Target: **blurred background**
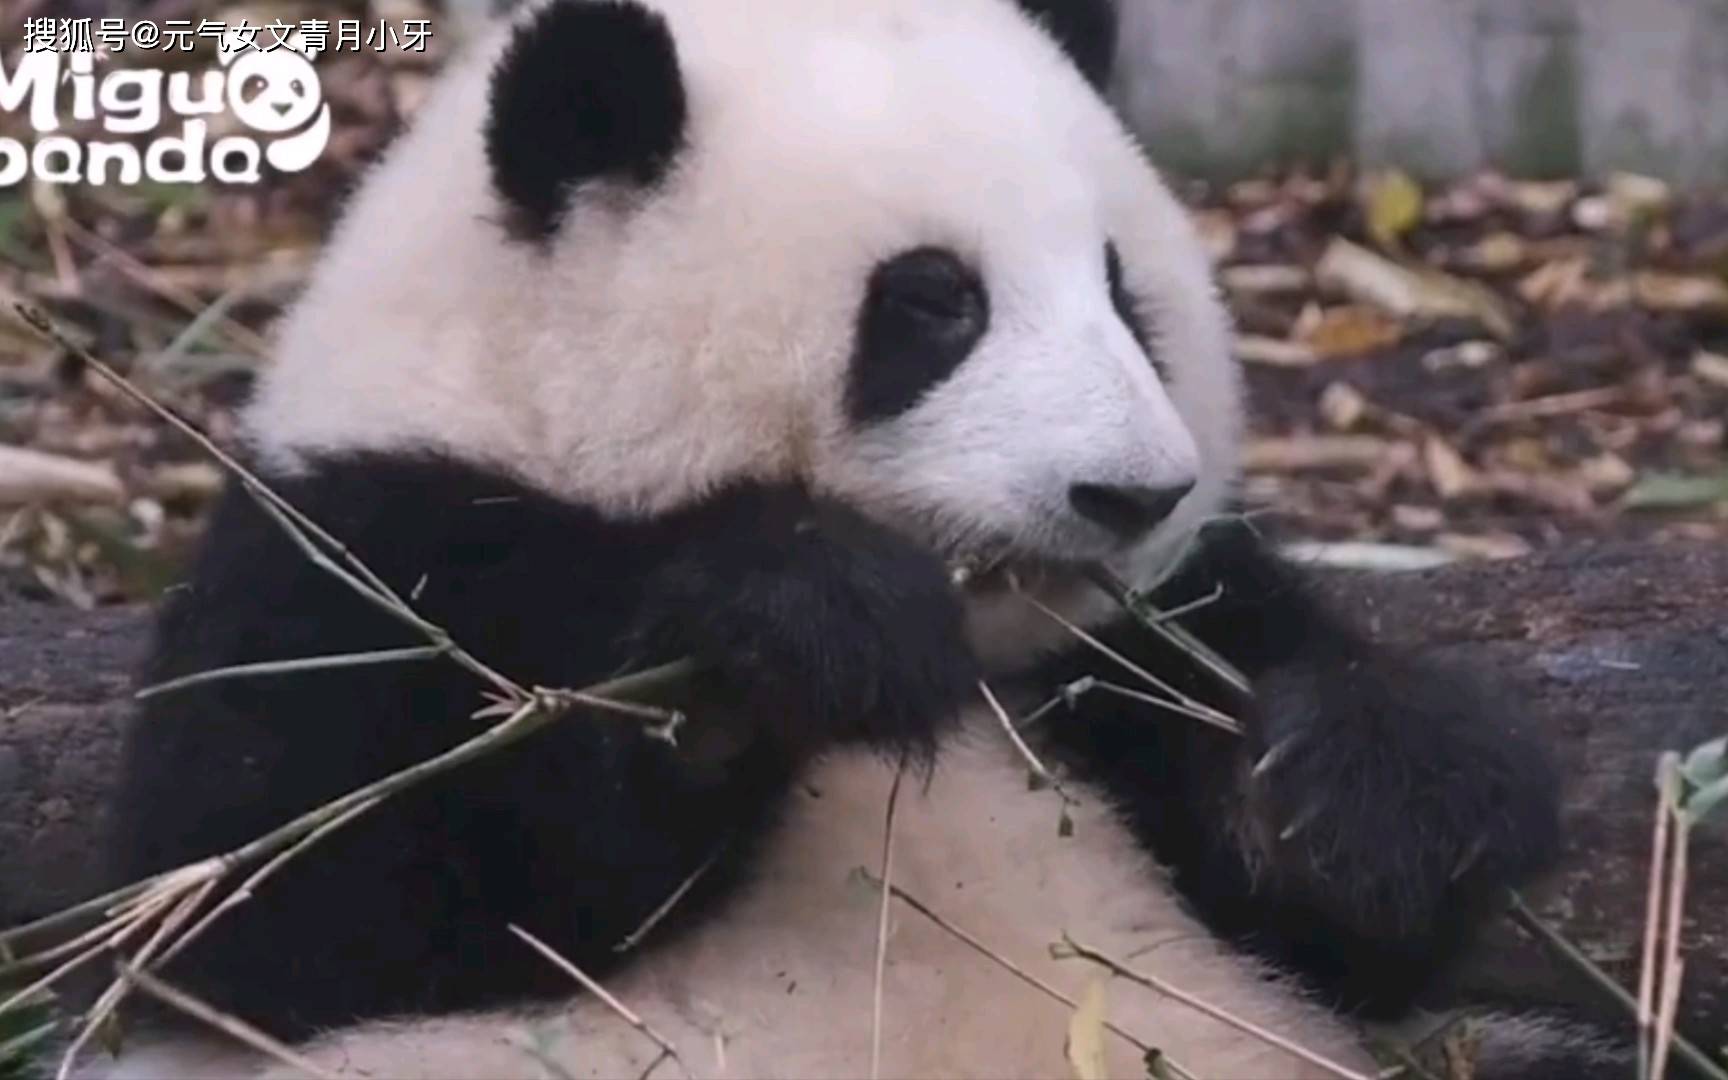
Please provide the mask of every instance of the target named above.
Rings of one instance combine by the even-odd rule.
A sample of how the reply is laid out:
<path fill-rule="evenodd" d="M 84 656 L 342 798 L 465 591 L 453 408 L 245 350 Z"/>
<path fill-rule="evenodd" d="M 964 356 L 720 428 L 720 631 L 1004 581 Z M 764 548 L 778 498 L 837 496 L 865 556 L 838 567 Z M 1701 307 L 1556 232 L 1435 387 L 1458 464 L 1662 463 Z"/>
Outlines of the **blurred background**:
<path fill-rule="evenodd" d="M 1728 533 L 1728 197 L 1728 5 L 1719 0 L 1122 0 L 1124 28 L 1116 101 L 1197 214 L 1240 326 L 1254 412 L 1247 497 L 1276 511 L 1315 557 L 1392 567 L 1511 556 L 1566 540 L 1720 538 Z M 71 336 L 218 437 L 232 436 L 232 410 L 267 357 L 272 318 L 298 291 L 353 181 L 418 107 L 437 68 L 484 17 L 484 0 L 234 4 L 194 0 L 0 0 L 0 62 L 16 81 L 28 19 L 359 21 L 370 26 L 428 20 L 426 50 L 335 49 L 316 58 L 317 84 L 333 120 L 329 142 L 311 167 L 251 184 L 58 184 L 31 176 L 0 189 L 0 592 L 92 606 L 148 598 L 173 580 L 221 476 L 189 442 L 151 421 L 10 315 L 17 299 L 45 308 Z M 188 52 L 128 49 L 99 63 L 201 71 L 216 63 L 214 38 Z M 27 148 L 39 137 L 23 108 L 0 105 L 0 137 Z"/>

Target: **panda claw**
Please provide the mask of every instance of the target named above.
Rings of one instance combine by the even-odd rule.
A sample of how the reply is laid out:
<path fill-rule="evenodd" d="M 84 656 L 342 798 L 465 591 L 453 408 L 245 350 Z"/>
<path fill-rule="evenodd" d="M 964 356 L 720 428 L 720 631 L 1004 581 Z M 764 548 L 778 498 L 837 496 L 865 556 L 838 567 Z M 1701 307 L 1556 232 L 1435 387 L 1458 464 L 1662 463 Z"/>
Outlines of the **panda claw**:
<path fill-rule="evenodd" d="M 1280 842 L 1289 842 L 1314 822 L 1323 809 L 1320 804 L 1314 803 L 1305 808 L 1297 817 L 1280 832 L 1279 837 Z"/>
<path fill-rule="evenodd" d="M 1485 853 L 1488 845 L 1488 837 L 1479 835 L 1471 844 L 1457 864 L 1450 877 L 1450 882 L 1456 882 L 1472 869 Z"/>

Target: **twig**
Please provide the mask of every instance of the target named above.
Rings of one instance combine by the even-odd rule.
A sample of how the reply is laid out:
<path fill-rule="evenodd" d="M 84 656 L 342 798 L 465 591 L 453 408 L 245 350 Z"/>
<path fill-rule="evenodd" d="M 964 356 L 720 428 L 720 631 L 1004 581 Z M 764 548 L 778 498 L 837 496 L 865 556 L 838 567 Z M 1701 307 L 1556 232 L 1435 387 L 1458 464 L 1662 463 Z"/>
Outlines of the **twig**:
<path fill-rule="evenodd" d="M 1672 816 L 1670 812 L 1673 790 L 1679 785 L 1680 777 L 1665 754 L 1659 765 L 1657 778 L 1658 796 L 1653 831 L 1637 1003 L 1639 1079 L 1650 1080 L 1654 1046 L 1654 1023 L 1658 945 L 1660 934 L 1661 900 L 1669 847 L 1668 833 Z"/>
<path fill-rule="evenodd" d="M 726 849 L 726 841 L 724 841 L 693 871 L 678 886 L 660 905 L 656 907 L 638 927 L 613 947 L 613 953 L 624 953 L 636 948 L 670 913 L 715 864 Z"/>
<path fill-rule="evenodd" d="M 1661 996 L 1654 1037 L 1651 1080 L 1664 1080 L 1675 1033 L 1678 1004 L 1683 975 L 1683 964 L 1680 954 L 1680 941 L 1683 931 L 1682 917 L 1685 896 L 1690 823 L 1690 817 L 1681 812 L 1678 797 L 1682 786 L 1676 782 L 1666 786 L 1662 801 L 1663 812 L 1673 817 L 1669 880 L 1667 884 L 1667 908 Z M 1670 763 L 1670 771 L 1678 773 L 1679 757 L 1664 755 Z"/>
<path fill-rule="evenodd" d="M 117 975 L 84 1016 L 81 1030 L 64 1052 L 55 1080 L 69 1080 L 79 1054 L 119 1007 L 131 989 L 131 984 Z M 219 877 L 212 878 L 190 887 L 182 894 L 152 935 L 133 955 L 133 964 L 144 965 L 203 904 L 218 883 Z"/>
<path fill-rule="evenodd" d="M 1029 594 L 1021 592 L 1021 596 L 1032 606 L 1084 643 L 1173 699 L 1169 702 L 1160 702 L 1172 710 L 1238 735 L 1242 733 L 1241 725 L 1233 718 L 1189 696 L 1146 670 Z"/>
<path fill-rule="evenodd" d="M 8 949 L 18 942 L 78 921 L 94 913 L 105 912 L 117 905 L 140 896 L 160 881 L 166 875 L 159 875 L 111 891 L 63 910 L 0 932 L 0 949 Z"/>
<path fill-rule="evenodd" d="M 182 432 L 224 465 L 311 560 L 372 603 L 424 635 L 432 648 L 411 651 L 416 659 L 436 650 L 497 688 L 495 700 L 509 703 L 510 712 L 501 722 L 460 745 L 324 805 L 231 852 L 154 877 L 0 935 L 0 946 L 102 910 L 110 916 L 101 928 L 115 935 L 48 975 L 55 980 L 104 949 L 117 946 L 167 912 L 149 941 L 131 958 L 134 966 L 144 966 L 164 946 L 171 956 L 291 858 L 394 794 L 531 734 L 559 718 L 576 705 L 612 709 L 656 722 L 647 734 L 671 742 L 682 719 L 678 713 L 613 699 L 612 695 L 652 689 L 668 679 L 685 680 L 692 666 L 685 661 L 581 690 L 526 690 L 466 652 L 440 627 L 421 617 L 360 559 L 204 435 L 67 336 L 43 312 L 27 304 L 14 305 L 21 318 L 49 340 L 72 353 L 130 399 Z M 231 872 L 279 852 L 283 854 L 257 873 L 230 898 L 196 924 L 189 936 L 175 938 L 182 926 Z M 85 1044 L 126 995 L 132 984 L 116 979 L 91 1009 L 83 1029 L 67 1050 L 59 1072 L 64 1078 Z M 382 662 L 375 653 L 363 660 L 340 658 L 312 661 L 319 664 Z M 239 676 L 235 668 L 201 675 L 203 679 Z M 391 659 L 407 658 L 410 650 L 391 650 Z M 263 674 L 258 665 L 251 665 L 245 674 Z M 285 661 L 287 665 L 310 666 L 308 661 Z"/>
<path fill-rule="evenodd" d="M 1078 1009 L 1078 1003 L 1071 997 L 1026 971 L 1014 962 L 984 944 L 971 934 L 937 913 L 921 901 L 898 886 L 886 884 L 885 891 L 985 958 L 1003 969 L 1020 981 L 1070 1009 Z M 1105 1019 L 1104 1028 L 1145 1055 L 1160 1053 L 1154 1047 L 1113 1022 Z M 884 888 L 884 883 L 866 872 L 862 876 L 875 887 Z M 1192 1080 L 1192 1074 L 1179 1066 L 1171 1064 L 1175 1071 Z"/>
<path fill-rule="evenodd" d="M 1112 694 L 1168 711 L 1218 727 L 1224 727 L 1211 717 L 1203 714 L 1198 714 L 1182 706 L 1178 703 L 1108 681 L 1093 678 L 1087 687 L 1088 691 L 1098 691 Z M 1233 734 L 1241 735 L 1240 726 L 1222 728 Z"/>
<path fill-rule="evenodd" d="M 64 962 L 50 972 L 0 1001 L 0 1015 L 26 1003 L 38 993 L 50 989 L 76 969 L 108 950 L 117 948 L 148 925 L 149 919 L 172 902 L 173 896 L 163 896 L 144 908 L 140 914 L 123 920 L 114 920 L 103 924 L 79 939 L 98 938 L 83 952 Z M 21 968 L 25 962 L 21 961 L 12 968 Z"/>
<path fill-rule="evenodd" d="M 213 305 L 206 305 L 197 297 L 163 281 L 147 266 L 91 230 L 69 218 L 65 221 L 73 238 L 117 267 L 121 273 L 142 287 L 179 308 L 196 322 L 201 319 L 216 321 L 233 344 L 257 358 L 268 357 L 269 343 L 259 334 L 221 312 L 213 317 L 205 314 Z"/>
<path fill-rule="evenodd" d="M 162 682 L 136 691 L 134 697 L 143 700 L 213 682 L 235 679 L 297 674 L 308 671 L 337 669 L 443 658 L 448 654 L 447 648 L 440 646 L 421 646 L 405 648 L 245 664 L 208 670 Z"/>
<path fill-rule="evenodd" d="M 693 1075 L 674 1045 L 597 982 L 544 942 L 515 924 L 509 924 L 508 929 L 594 995 L 630 1026 L 654 1043 L 662 1053 L 660 1060 L 672 1059 L 689 1075 Z M 649 1066 L 644 1075 L 651 1073 L 659 1060 Z"/>
<path fill-rule="evenodd" d="M 1057 779 L 1035 754 L 1021 736 L 1014 723 L 986 682 L 979 680 L 978 687 L 986 703 L 999 722 L 1014 748 L 1026 763 L 1032 774 L 1042 782 L 1060 791 L 1060 786 Z"/>
<path fill-rule="evenodd" d="M 173 987 L 152 974 L 121 961 L 116 964 L 122 981 L 194 1018 L 279 1061 L 312 1076 L 329 1080 L 336 1080 L 335 1076 L 254 1027 L 233 1016 L 223 1013 L 189 994 Z"/>
<path fill-rule="evenodd" d="M 1213 593 L 1170 611 L 1161 611 L 1154 607 L 1147 596 L 1136 592 L 1103 565 L 1094 565 L 1088 574 L 1094 584 L 1113 599 L 1142 626 L 1163 638 L 1172 646 L 1189 655 L 1227 686 L 1243 694 L 1251 693 L 1251 684 L 1236 668 L 1175 621 L 1178 617 L 1217 602 L 1223 595 L 1223 585 L 1217 586 Z"/>
<path fill-rule="evenodd" d="M 878 1080 L 880 1074 L 881 1048 L 884 1008 L 884 990 L 891 896 L 890 890 L 886 887 L 882 889 L 878 919 L 874 974 L 870 1076 L 872 1080 Z M 893 866 L 894 832 L 898 800 L 907 762 L 903 756 L 895 773 L 889 792 L 884 819 L 881 879 L 885 886 L 891 887 Z"/>
<path fill-rule="evenodd" d="M 154 878 L 123 891 L 138 905 L 122 928 L 127 938 L 171 904 L 175 905 L 152 939 L 131 958 L 134 965 L 147 965 L 159 947 L 175 941 L 173 935 L 223 878 L 234 870 L 292 847 L 297 854 L 311 845 L 298 842 L 315 833 L 321 837 L 346 824 L 389 797 L 458 766 L 527 737 L 563 716 L 564 709 L 538 697 L 529 700 L 507 719 L 458 746 L 326 804 L 233 851 Z M 82 1031 L 67 1049 L 59 1074 L 62 1080 L 95 1031 L 126 995 L 127 985 L 116 980 L 91 1008 Z M 656 684 L 661 668 L 594 687 L 597 694 L 627 693 Z M 193 932 L 202 933 L 214 919 L 233 905 L 228 903 L 197 924 Z M 94 954 L 94 950 L 54 973 L 56 979 Z M 119 945 L 122 937 L 102 947 Z M 285 858 L 265 869 L 274 870 Z M 4 1008 L 14 1007 L 9 998 Z"/>
<path fill-rule="evenodd" d="M 1516 924 L 1530 933 L 1583 974 L 1594 984 L 1636 1017 L 1639 1008 L 1637 999 L 1569 941 L 1556 929 L 1537 916 L 1520 895 L 1515 892 L 1511 895 L 1508 916 Z M 1714 1080 L 1728 1080 L 1728 1070 L 1717 1064 L 1684 1036 L 1676 1032 L 1673 1037 L 1674 1052 L 1702 1075 Z"/>
<path fill-rule="evenodd" d="M 1073 955 L 1105 967 L 1117 976 L 1174 999 L 1225 1024 L 1335 1075 L 1343 1080 L 1371 1080 L 1366 1075 L 1342 1065 L 1158 978 L 1135 971 L 1102 953 L 1079 943 L 1064 932 L 1062 939 L 1062 948 Z"/>
<path fill-rule="evenodd" d="M 1085 676 L 1058 688 L 1054 695 L 1020 720 L 1016 727 L 1018 732 L 1024 732 L 1043 720 L 1047 715 L 1058 707 L 1065 705 L 1071 706 L 1080 697 L 1096 689 L 1099 680 L 1091 676 Z"/>
<path fill-rule="evenodd" d="M 219 918 L 233 907 L 250 899 L 260 885 L 284 865 L 324 838 L 375 807 L 380 800 L 373 799 L 359 803 L 346 812 L 318 827 L 271 859 L 222 900 L 166 950 L 163 956 L 150 966 L 159 968 L 167 963 L 196 940 Z"/>

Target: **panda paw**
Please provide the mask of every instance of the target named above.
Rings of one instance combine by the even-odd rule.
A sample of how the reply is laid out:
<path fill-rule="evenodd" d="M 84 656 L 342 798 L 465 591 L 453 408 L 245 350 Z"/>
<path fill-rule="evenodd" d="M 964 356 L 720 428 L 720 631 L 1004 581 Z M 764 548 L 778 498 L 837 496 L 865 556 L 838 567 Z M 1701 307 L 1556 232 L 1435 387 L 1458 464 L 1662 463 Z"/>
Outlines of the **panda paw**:
<path fill-rule="evenodd" d="M 978 666 L 966 637 L 963 604 L 938 556 L 836 502 L 787 494 L 754 498 L 706 531 L 689 556 L 663 573 L 653 607 L 670 637 L 713 669 L 747 709 L 753 725 L 794 753 L 815 752 L 835 743 L 858 742 L 927 757 L 977 688 Z"/>
<path fill-rule="evenodd" d="M 1246 782 L 1247 842 L 1251 857 L 1276 884 L 1366 937 L 1388 940 L 1419 936 L 1543 866 L 1558 845 L 1558 782 L 1543 752 L 1461 678 L 1362 651 L 1334 662 L 1295 662 L 1269 670 L 1256 682 L 1253 751 Z"/>

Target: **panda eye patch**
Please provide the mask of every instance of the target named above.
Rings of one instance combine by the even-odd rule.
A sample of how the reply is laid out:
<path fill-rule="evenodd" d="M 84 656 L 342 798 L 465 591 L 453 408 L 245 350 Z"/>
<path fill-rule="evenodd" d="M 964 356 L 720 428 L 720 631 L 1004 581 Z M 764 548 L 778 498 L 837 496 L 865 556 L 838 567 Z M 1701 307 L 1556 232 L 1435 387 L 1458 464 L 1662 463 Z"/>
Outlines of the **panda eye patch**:
<path fill-rule="evenodd" d="M 955 253 L 942 248 L 922 247 L 903 252 L 879 264 L 870 276 L 860 318 L 848 389 L 848 412 L 858 422 L 886 420 L 911 408 L 931 388 L 946 379 L 973 350 L 989 328 L 989 300 L 981 277 Z"/>

